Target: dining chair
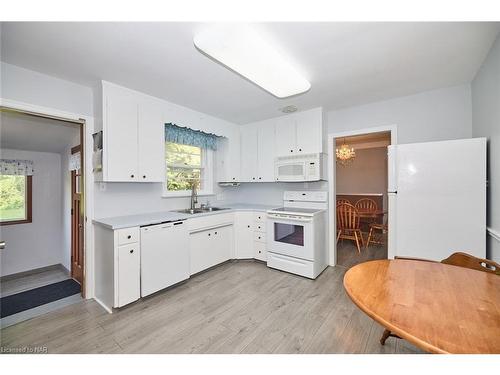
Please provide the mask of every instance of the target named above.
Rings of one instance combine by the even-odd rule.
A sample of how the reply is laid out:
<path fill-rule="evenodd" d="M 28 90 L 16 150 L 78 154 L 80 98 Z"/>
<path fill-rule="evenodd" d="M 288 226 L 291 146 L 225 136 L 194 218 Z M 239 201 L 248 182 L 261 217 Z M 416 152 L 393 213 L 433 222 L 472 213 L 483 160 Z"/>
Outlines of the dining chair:
<path fill-rule="evenodd" d="M 363 198 L 359 200 L 355 203 L 355 205 L 356 209 L 370 212 L 375 211 L 377 211 L 378 207 L 377 203 L 372 199 L 368 198 Z"/>
<path fill-rule="evenodd" d="M 367 249 L 370 243 L 370 242 L 375 244 L 384 245 L 385 245 L 386 241 L 385 242 L 386 235 L 388 232 L 388 225 L 385 220 L 387 219 L 384 216 L 384 222 L 382 223 L 372 223 L 369 225 L 369 229 L 370 228 L 366 244 Z"/>
<path fill-rule="evenodd" d="M 478 258 L 466 253 L 462 252 L 455 252 L 447 258 L 441 261 L 440 263 L 461 267 L 494 274 L 500 277 L 500 264 L 497 263 L 491 260 L 486 259 Z M 380 342 L 383 346 L 387 338 L 391 337 L 400 338 L 399 336 L 394 334 L 389 330 L 385 329 L 381 338 Z M 438 262 L 431 260 L 419 258 L 399 257 L 396 256 L 395 259 L 412 260 L 431 262 L 439 263 Z"/>
<path fill-rule="evenodd" d="M 341 204 L 347 203 L 348 204 L 352 204 L 349 200 L 345 199 L 337 199 L 336 204 L 337 206 Z"/>
<path fill-rule="evenodd" d="M 344 203 L 337 206 L 337 221 L 338 227 L 337 242 L 338 244 L 339 239 L 346 239 L 355 241 L 359 254 L 360 252 L 360 241 L 362 246 L 364 246 L 364 242 L 362 234 L 360 227 L 360 219 L 358 211 L 352 204 Z"/>

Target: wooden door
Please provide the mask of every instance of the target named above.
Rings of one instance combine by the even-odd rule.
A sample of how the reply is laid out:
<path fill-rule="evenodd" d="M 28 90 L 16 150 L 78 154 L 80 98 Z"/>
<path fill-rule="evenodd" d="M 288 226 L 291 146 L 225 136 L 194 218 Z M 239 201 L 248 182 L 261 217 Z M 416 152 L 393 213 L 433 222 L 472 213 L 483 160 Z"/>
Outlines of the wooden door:
<path fill-rule="evenodd" d="M 83 286 L 84 272 L 84 221 L 82 205 L 82 198 L 81 187 L 82 181 L 81 170 L 73 170 L 71 173 L 71 201 L 72 199 L 71 211 L 71 277 L 81 284 L 82 288 L 82 296 L 84 290 Z M 72 149 L 72 153 L 76 153 L 80 151 L 80 147 L 78 146 Z"/>

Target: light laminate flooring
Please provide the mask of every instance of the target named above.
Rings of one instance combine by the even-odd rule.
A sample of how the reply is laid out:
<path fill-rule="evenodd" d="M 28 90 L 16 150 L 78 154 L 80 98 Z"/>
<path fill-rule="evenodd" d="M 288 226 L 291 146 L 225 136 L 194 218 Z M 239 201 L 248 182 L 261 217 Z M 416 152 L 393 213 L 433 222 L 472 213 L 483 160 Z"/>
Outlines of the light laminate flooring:
<path fill-rule="evenodd" d="M 65 280 L 70 278 L 67 271 L 60 267 L 56 266 L 45 269 L 17 277 L 7 278 L 0 281 L 0 296 L 3 297 L 40 287 Z"/>
<path fill-rule="evenodd" d="M 373 260 L 384 259 L 388 259 L 387 245 L 372 244 L 367 248 L 361 246 L 361 251 L 359 254 L 355 242 L 347 240 L 343 240 L 338 242 L 337 247 L 337 261 L 338 265 L 343 267 L 350 268 L 358 264 L 369 261 Z"/>
<path fill-rule="evenodd" d="M 384 329 L 359 310 L 346 295 L 342 283 L 345 267 L 328 267 L 315 281 L 267 268 L 262 262 L 240 262 L 227 263 L 191 278 L 187 282 L 139 301 L 112 314 L 108 314 L 93 300 L 84 301 L 6 328 L 0 331 L 0 341 L 2 346 L 10 348 L 24 346 L 45 346 L 49 353 L 420 353 L 419 349 L 404 341 L 389 338 L 383 347 L 378 342 Z"/>

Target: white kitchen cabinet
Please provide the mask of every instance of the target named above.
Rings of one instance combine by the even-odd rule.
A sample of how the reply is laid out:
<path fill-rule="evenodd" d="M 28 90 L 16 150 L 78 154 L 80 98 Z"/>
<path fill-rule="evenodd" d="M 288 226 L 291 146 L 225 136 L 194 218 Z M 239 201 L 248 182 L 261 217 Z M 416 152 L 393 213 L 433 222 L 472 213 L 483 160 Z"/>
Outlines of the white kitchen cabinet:
<path fill-rule="evenodd" d="M 104 81 L 102 82 L 103 98 L 103 169 L 102 180 L 110 182 L 164 182 L 164 124 L 162 120 L 162 113 L 158 102 L 155 98 Z"/>
<path fill-rule="evenodd" d="M 94 229 L 95 245 L 95 299 L 110 312 L 115 308 L 121 307 L 137 300 L 140 298 L 140 255 L 141 251 L 139 231 L 138 227 L 127 228 L 116 230 L 111 229 L 97 225 Z"/>
<path fill-rule="evenodd" d="M 254 248 L 253 244 L 254 240 L 254 213 L 251 211 L 244 211 L 240 212 L 235 212 L 235 231 L 236 235 L 235 248 L 235 259 L 249 259 L 254 258 Z"/>
<path fill-rule="evenodd" d="M 241 178 L 241 162 L 240 135 L 238 131 L 238 134 L 229 138 L 223 138 L 219 141 L 218 148 L 216 152 L 216 178 L 217 182 L 240 182 Z"/>
<path fill-rule="evenodd" d="M 295 117 L 288 116 L 277 119 L 276 124 L 276 133 L 275 144 L 276 156 L 286 156 L 295 154 L 296 146 L 296 122 Z"/>
<path fill-rule="evenodd" d="M 133 94 L 126 91 L 118 93 L 114 93 L 110 92 L 103 95 L 103 163 L 104 181 L 138 181 L 138 165 L 137 161 L 138 153 L 138 144 L 137 140 L 138 130 L 137 126 L 138 112 L 138 104 Z"/>
<path fill-rule="evenodd" d="M 322 122 L 321 113 L 317 111 L 307 111 L 303 112 L 296 113 L 296 154 L 307 154 L 323 152 L 322 147 Z"/>
<path fill-rule="evenodd" d="M 276 156 L 287 156 L 301 154 L 320 153 L 324 152 L 323 148 L 324 140 L 324 132 L 322 114 L 322 108 L 317 108 L 310 110 L 296 113 L 276 119 L 276 140 L 275 144 Z"/>
<path fill-rule="evenodd" d="M 254 258 L 261 261 L 266 262 L 267 260 L 267 255 L 266 244 L 262 242 L 255 242 L 254 247 Z"/>
<path fill-rule="evenodd" d="M 139 299 L 140 297 L 140 249 L 139 242 L 127 245 L 119 246 L 117 251 L 118 259 L 117 276 L 116 280 L 117 284 L 116 286 L 118 291 L 116 296 L 115 307 L 121 307 Z"/>
<path fill-rule="evenodd" d="M 165 136 L 165 126 L 162 120 L 162 111 L 160 106 L 148 99 L 143 98 L 138 107 L 138 176 L 138 181 L 143 182 L 161 182 L 165 181 L 165 156 L 164 152 Z"/>
<path fill-rule="evenodd" d="M 231 259 L 232 254 L 233 234 L 233 225 L 227 225 L 221 227 L 195 232 L 190 234 L 190 243 L 189 247 L 190 257 L 190 274 L 192 275 Z"/>
<path fill-rule="evenodd" d="M 258 129 L 253 126 L 250 125 L 242 127 L 241 132 L 241 182 L 258 182 L 258 157 L 259 153 L 258 146 Z"/>
<path fill-rule="evenodd" d="M 273 123 L 265 122 L 257 127 L 257 137 L 258 141 L 257 154 L 257 182 L 275 182 L 275 177 L 274 163 L 275 155 L 275 127 Z"/>

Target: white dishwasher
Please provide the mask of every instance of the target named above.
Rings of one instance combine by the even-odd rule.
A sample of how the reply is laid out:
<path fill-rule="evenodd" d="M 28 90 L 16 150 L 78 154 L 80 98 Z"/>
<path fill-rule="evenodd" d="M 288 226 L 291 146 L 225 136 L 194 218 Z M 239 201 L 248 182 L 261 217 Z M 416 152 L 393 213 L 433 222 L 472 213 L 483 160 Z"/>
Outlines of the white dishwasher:
<path fill-rule="evenodd" d="M 160 224 L 145 226 L 141 227 L 141 296 L 144 297 L 172 285 L 189 278 L 190 274 L 189 253 L 189 237 L 187 225 L 185 221 L 174 221 Z"/>

